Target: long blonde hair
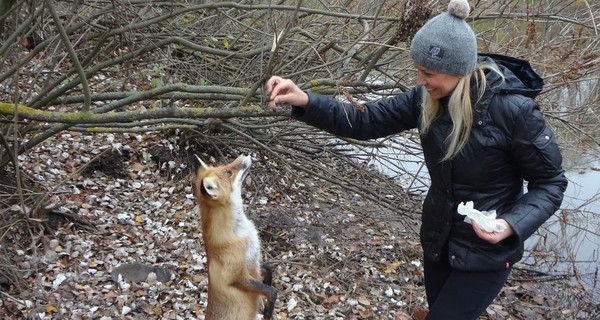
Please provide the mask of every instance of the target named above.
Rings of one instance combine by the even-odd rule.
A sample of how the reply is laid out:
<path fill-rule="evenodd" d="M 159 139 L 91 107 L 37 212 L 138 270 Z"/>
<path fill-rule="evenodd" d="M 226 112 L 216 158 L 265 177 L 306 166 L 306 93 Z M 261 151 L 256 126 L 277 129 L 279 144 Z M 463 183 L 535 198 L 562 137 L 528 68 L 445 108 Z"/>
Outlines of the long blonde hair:
<path fill-rule="evenodd" d="M 489 69 L 502 75 L 495 65 L 485 64 L 478 64 L 472 74 L 461 77 L 456 87 L 451 94 L 448 104 L 448 110 L 453 124 L 452 129 L 447 139 L 447 149 L 445 154 L 441 161 L 449 160 L 456 156 L 466 144 L 471 132 L 473 121 L 473 106 L 479 102 L 483 95 L 487 85 L 487 81 L 485 75 L 485 70 Z M 438 115 L 441 107 L 439 100 L 433 100 L 427 90 L 423 90 L 423 110 L 420 122 L 420 131 L 422 135 L 427 134 Z M 477 82 L 477 90 L 478 96 L 476 101 L 472 104 L 471 93 L 471 83 L 472 79 Z"/>

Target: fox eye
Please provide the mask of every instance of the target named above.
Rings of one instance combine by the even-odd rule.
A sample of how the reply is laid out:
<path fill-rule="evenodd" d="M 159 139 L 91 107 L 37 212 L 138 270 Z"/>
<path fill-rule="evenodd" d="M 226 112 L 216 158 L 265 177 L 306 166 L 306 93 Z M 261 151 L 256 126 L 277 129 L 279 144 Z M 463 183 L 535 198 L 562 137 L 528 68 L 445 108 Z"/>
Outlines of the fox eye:
<path fill-rule="evenodd" d="M 229 171 L 226 171 L 226 173 L 228 177 L 232 177 L 233 176 L 233 172 L 231 170 L 227 170 Z"/>

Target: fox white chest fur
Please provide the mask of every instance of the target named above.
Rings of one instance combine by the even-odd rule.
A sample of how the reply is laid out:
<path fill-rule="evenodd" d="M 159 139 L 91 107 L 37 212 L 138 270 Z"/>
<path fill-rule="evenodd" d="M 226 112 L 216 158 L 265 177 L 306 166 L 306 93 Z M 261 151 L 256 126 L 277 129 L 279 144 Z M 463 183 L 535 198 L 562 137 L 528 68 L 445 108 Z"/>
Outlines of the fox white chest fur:
<path fill-rule="evenodd" d="M 217 167 L 208 166 L 199 159 L 199 165 L 194 180 L 194 194 L 199 204 L 204 244 L 207 255 L 209 279 L 208 292 L 208 307 L 205 320 L 216 319 L 254 319 L 257 313 L 260 297 L 263 296 L 267 298 L 263 319 L 270 319 L 272 313 L 277 292 L 271 285 L 270 269 L 261 264 L 261 247 L 258 232 L 251 220 L 245 215 L 242 196 L 242 184 L 249 172 L 251 161 L 251 157 L 242 155 L 230 164 Z M 263 281 L 261 274 L 261 268 L 269 272 Z"/>
<path fill-rule="evenodd" d="M 248 245 L 246 253 L 246 260 L 249 265 L 255 264 L 259 267 L 260 266 L 261 246 L 257 230 L 253 222 L 247 218 L 243 211 L 242 203 L 242 199 L 240 196 L 239 201 L 240 207 L 234 206 L 234 214 L 235 220 L 234 231 L 233 231 L 236 236 L 248 238 Z"/>

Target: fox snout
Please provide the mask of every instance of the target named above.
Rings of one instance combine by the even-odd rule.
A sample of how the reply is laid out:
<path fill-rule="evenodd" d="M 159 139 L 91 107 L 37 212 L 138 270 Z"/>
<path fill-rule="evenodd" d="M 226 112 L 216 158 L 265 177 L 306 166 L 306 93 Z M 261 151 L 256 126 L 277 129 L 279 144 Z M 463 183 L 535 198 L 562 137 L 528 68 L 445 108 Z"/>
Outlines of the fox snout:
<path fill-rule="evenodd" d="M 242 155 L 237 158 L 242 158 L 241 165 L 242 176 L 240 182 L 243 182 L 247 176 L 249 174 L 252 161 L 250 156 L 248 155 Z"/>

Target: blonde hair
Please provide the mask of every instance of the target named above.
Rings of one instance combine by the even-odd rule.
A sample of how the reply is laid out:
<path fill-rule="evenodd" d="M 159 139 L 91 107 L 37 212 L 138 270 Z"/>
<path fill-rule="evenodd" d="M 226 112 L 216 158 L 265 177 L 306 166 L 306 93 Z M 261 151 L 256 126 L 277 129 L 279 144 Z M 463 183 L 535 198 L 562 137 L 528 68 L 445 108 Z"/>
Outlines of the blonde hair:
<path fill-rule="evenodd" d="M 446 140 L 447 149 L 445 155 L 440 161 L 446 161 L 455 157 L 466 144 L 470 135 L 473 123 L 473 106 L 479 102 L 483 95 L 487 85 L 487 81 L 485 75 L 485 70 L 489 69 L 497 73 L 503 78 L 502 74 L 495 65 L 485 64 L 479 64 L 471 74 L 461 77 L 456 87 L 451 94 L 448 104 L 448 109 L 453 125 L 450 133 Z M 441 107 L 439 100 L 433 100 L 427 90 L 423 90 L 423 109 L 420 121 L 420 131 L 421 135 L 427 134 L 438 115 Z M 477 81 L 477 100 L 473 104 L 471 97 L 471 80 Z"/>

